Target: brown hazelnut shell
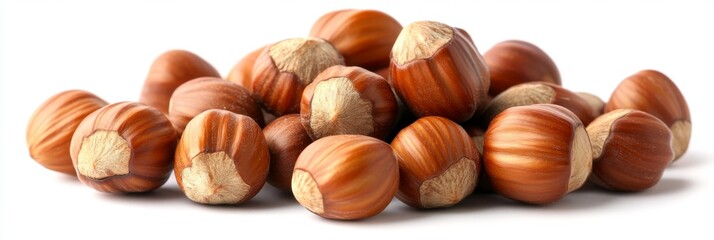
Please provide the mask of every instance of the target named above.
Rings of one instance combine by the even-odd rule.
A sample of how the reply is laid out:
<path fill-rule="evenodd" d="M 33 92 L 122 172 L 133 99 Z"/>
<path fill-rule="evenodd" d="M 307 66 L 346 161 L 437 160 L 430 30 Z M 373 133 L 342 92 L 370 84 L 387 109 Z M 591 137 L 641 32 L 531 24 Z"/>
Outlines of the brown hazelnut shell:
<path fill-rule="evenodd" d="M 484 138 L 484 168 L 490 180 L 492 188 L 498 193 L 508 198 L 531 204 L 542 204 L 554 202 L 562 198 L 568 193 L 581 187 L 590 173 L 592 162 L 592 151 L 589 139 L 584 127 L 578 118 L 572 112 L 560 106 L 551 104 L 537 104 L 509 108 L 496 116 L 486 132 Z"/>
<path fill-rule="evenodd" d="M 28 122 L 26 133 L 26 141 L 31 158 L 47 169 L 72 175 L 76 175 L 72 162 L 70 154 L 70 145 L 72 136 L 79 125 L 84 118 L 96 110 L 106 105 L 107 102 L 95 95 L 89 92 L 81 90 L 67 90 L 59 93 L 51 97 L 41 104 L 35 111 Z"/>
<path fill-rule="evenodd" d="M 344 60 L 337 50 L 330 43 L 318 38 L 294 38 L 284 40 L 267 46 L 255 62 L 253 72 L 252 90 L 253 98 L 267 111 L 277 117 L 292 113 L 299 113 L 300 101 L 304 88 L 313 81 L 316 76 L 325 69 L 334 65 L 344 65 Z"/>
<path fill-rule="evenodd" d="M 517 40 L 508 40 L 497 44 L 483 54 L 484 59 L 490 71 L 490 75 L 491 83 L 488 95 L 495 96 L 511 87 L 522 83 L 539 81 L 553 83 L 551 84 L 561 85 L 561 78 L 557 67 L 554 62 L 544 51 L 533 44 L 525 41 Z"/>
<path fill-rule="evenodd" d="M 189 122 L 178 144 L 175 154 L 174 172 L 180 189 L 192 200 L 200 203 L 211 204 L 239 204 L 249 200 L 258 193 L 266 181 L 270 161 L 267 144 L 261 129 L 253 119 L 247 116 L 220 109 L 214 109 L 205 111 L 198 115 Z M 209 181 L 204 180 L 203 175 L 212 176 Z"/>
<path fill-rule="evenodd" d="M 264 126 L 264 118 L 261 110 L 255 102 L 248 91 L 239 85 L 219 78 L 207 77 L 192 80 L 184 84 L 177 88 L 171 99 L 171 103 L 169 111 L 169 118 L 176 129 L 178 134 L 182 134 L 183 130 L 188 122 L 194 117 L 204 111 L 212 109 L 221 109 L 248 116 L 255 120 L 260 126 Z"/>
<path fill-rule="evenodd" d="M 613 92 L 605 107 L 605 112 L 609 112 L 617 109 L 634 109 L 649 113 L 663 121 L 671 129 L 673 136 L 673 145 L 675 153 L 675 160 L 679 159 L 687 150 L 691 135 L 691 119 L 688 105 L 683 95 L 679 89 L 671 79 L 662 73 L 654 70 L 644 70 L 632 75 L 621 82 Z"/>
<path fill-rule="evenodd" d="M 584 125 L 588 125 L 592 120 L 596 118 L 599 114 L 590 103 L 583 99 L 578 95 L 560 86 L 551 83 L 543 82 L 529 82 L 516 85 L 503 92 L 491 100 L 489 104 L 479 118 L 483 126 L 487 126 L 496 115 L 511 107 L 535 104 L 555 104 L 566 108 L 575 114 Z"/>
<path fill-rule="evenodd" d="M 86 117 L 79 125 L 72 138 L 70 150 L 74 167 L 80 181 L 98 191 L 116 193 L 151 191 L 160 187 L 167 181 L 173 168 L 173 160 L 177 139 L 176 133 L 170 122 L 165 115 L 155 108 L 138 103 L 130 102 L 121 102 L 108 105 L 97 110 Z M 111 169 L 95 167 L 95 166 L 108 165 L 125 169 L 127 174 L 122 174 Z M 93 136 L 111 135 L 119 138 L 109 139 L 93 139 Z M 128 158 L 126 163 L 120 163 L 116 160 L 120 158 L 123 153 Z M 88 164 L 95 161 L 89 169 L 83 171 L 84 161 Z M 100 178 L 84 175 L 90 173 L 107 176 Z M 117 145 L 112 145 L 119 142 L 125 142 L 123 150 Z M 84 154 L 88 156 L 85 160 L 81 159 Z"/>
<path fill-rule="evenodd" d="M 170 50 L 157 57 L 152 64 L 145 80 L 139 102 L 156 108 L 165 114 L 168 114 L 169 108 L 169 102 L 174 90 L 184 83 L 193 79 L 201 77 L 216 77 L 220 78 L 220 75 L 214 67 L 197 55 L 191 52 L 183 50 Z"/>
<path fill-rule="evenodd" d="M 302 124 L 311 138 L 315 140 L 328 135 L 347 134 L 359 134 L 384 139 L 394 127 L 398 112 L 397 102 L 390 85 L 380 76 L 360 67 L 348 67 L 337 65 L 329 68 L 318 75 L 312 83 L 307 86 L 303 92 L 300 114 Z"/>
<path fill-rule="evenodd" d="M 639 191 L 647 189 L 655 185 L 661 178 L 664 171 L 674 158 L 674 153 L 672 147 L 672 135 L 669 127 L 656 117 L 642 111 L 630 109 L 618 109 L 603 115 L 591 123 L 587 128 L 593 147 L 593 166 L 591 180 L 598 185 L 612 190 L 623 191 Z"/>
<path fill-rule="evenodd" d="M 313 142 L 305 129 L 302 125 L 299 114 L 288 114 L 278 118 L 266 126 L 263 130 L 269 150 L 270 156 L 270 165 L 268 177 L 268 183 L 284 191 L 291 192 L 291 181 L 295 164 L 300 154 L 309 144 Z"/>
<path fill-rule="evenodd" d="M 391 144 L 399 160 L 400 178 L 400 185 L 397 198 L 408 205 L 418 208 L 429 208 L 446 207 L 456 204 L 471 193 L 476 185 L 481 163 L 480 154 L 476 145 L 461 126 L 445 118 L 436 116 L 430 116 L 421 118 L 400 131 Z"/>
<path fill-rule="evenodd" d="M 345 9 L 330 12 L 320 17 L 314 24 L 308 36 L 320 38 L 330 41 L 344 57 L 346 66 L 359 66 L 371 70 L 389 67 L 390 52 L 393 45 L 402 28 L 401 24 L 392 17 L 383 12 L 372 10 Z"/>
<path fill-rule="evenodd" d="M 471 118 L 485 100 L 489 86 L 489 74 L 486 68 L 478 51 L 469 38 L 460 30 L 441 23 L 424 21 L 410 24 L 405 27 L 400 34 L 392 50 L 390 66 L 390 74 L 396 93 L 408 108 L 417 116 L 440 116 L 448 118 L 456 122 L 462 122 Z M 440 40 L 428 44 L 422 41 L 424 34 Z"/>
<path fill-rule="evenodd" d="M 361 135 L 334 135 L 319 139 L 308 146 L 300 155 L 296 163 L 292 181 L 292 190 L 298 201 L 310 211 L 322 217 L 333 219 L 348 220 L 362 219 L 373 216 L 383 211 L 395 196 L 399 183 L 399 167 L 393 151 L 389 144 L 375 138 Z"/>

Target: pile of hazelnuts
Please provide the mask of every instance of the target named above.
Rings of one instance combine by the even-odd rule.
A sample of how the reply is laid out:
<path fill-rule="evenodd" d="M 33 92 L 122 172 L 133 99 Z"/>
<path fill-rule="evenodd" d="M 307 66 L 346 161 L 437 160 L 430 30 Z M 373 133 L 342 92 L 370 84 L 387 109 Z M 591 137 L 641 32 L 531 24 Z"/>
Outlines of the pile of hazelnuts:
<path fill-rule="evenodd" d="M 204 204 L 240 204 L 254 197 L 266 182 L 283 191 L 291 192 L 300 204 L 317 215 L 332 219 L 362 219 L 381 213 L 394 197 L 415 208 L 439 208 L 453 206 L 479 188 L 528 204 L 549 204 L 580 188 L 587 181 L 613 191 L 642 191 L 655 185 L 669 164 L 686 153 L 692 126 L 687 104 L 674 82 L 657 70 L 643 70 L 622 80 L 606 103 L 593 94 L 572 92 L 562 87 L 557 66 L 546 53 L 528 41 L 503 41 L 481 55 L 465 30 L 434 21 L 418 21 L 404 26 L 386 13 L 372 10 L 338 10 L 318 18 L 307 38 L 293 38 L 262 46 L 239 61 L 224 80 L 212 65 L 190 51 L 172 50 L 160 55 L 151 66 L 138 102 L 109 103 L 84 90 L 63 91 L 47 100 L 35 111 L 27 127 L 27 143 L 31 157 L 46 168 L 77 176 L 81 182 L 99 191 L 111 193 L 148 192 L 163 186 L 173 172 L 180 189 L 190 200 Z"/>

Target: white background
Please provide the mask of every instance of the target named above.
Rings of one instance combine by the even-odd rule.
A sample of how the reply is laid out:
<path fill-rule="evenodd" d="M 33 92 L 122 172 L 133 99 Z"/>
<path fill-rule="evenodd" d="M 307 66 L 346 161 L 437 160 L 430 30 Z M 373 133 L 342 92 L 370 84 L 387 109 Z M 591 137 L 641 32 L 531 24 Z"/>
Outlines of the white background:
<path fill-rule="evenodd" d="M 711 71 L 714 67 L 714 5 L 703 1 L 587 1 L 542 1 L 538 3 L 523 1 L 474 2 L 420 1 L 239 2 L 191 1 L 3 1 L 0 7 L 0 97 L 0 147 L 0 239 L 153 239 L 236 239 L 277 237 L 353 239 L 397 237 L 490 239 L 505 237 L 595 239 L 608 237 L 645 239 L 657 237 L 712 238 L 714 207 L 714 155 L 708 135 L 713 133 Z M 262 45 L 291 37 L 306 36 L 313 22 L 325 12 L 343 8 L 372 8 L 387 12 L 404 24 L 419 20 L 434 20 L 467 29 L 482 53 L 500 40 L 523 39 L 534 43 L 549 53 L 560 68 L 564 86 L 575 91 L 588 91 L 607 99 L 620 80 L 642 69 L 657 69 L 669 75 L 679 86 L 689 103 L 693 121 L 693 133 L 689 151 L 668 169 L 660 183 L 648 191 L 632 194 L 611 193 L 590 187 L 574 193 L 559 202 L 544 206 L 527 206 L 492 195 L 476 194 L 450 210 L 417 211 L 395 200 L 381 215 L 363 221 L 347 222 L 326 220 L 312 214 L 294 202 L 291 197 L 268 186 L 255 198 L 245 205 L 216 207 L 194 204 L 182 195 L 173 179 L 155 193 L 134 195 L 113 195 L 96 192 L 70 177 L 46 170 L 30 158 L 25 145 L 26 123 L 34 109 L 49 96 L 67 89 L 86 89 L 111 102 L 138 99 L 144 78 L 153 59 L 166 50 L 177 48 L 193 51 L 209 61 L 224 75 L 245 54 Z"/>

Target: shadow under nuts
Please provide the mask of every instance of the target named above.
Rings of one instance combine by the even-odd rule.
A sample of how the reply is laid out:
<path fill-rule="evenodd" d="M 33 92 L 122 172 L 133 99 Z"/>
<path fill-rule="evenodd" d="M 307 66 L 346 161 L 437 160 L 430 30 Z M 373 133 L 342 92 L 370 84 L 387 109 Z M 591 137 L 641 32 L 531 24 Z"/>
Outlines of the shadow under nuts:
<path fill-rule="evenodd" d="M 320 73 L 310 85 L 304 90 L 301 102 L 301 120 L 308 134 L 315 140 L 329 135 L 348 134 L 366 135 L 382 139 L 386 137 L 394 126 L 397 116 L 397 102 L 389 84 L 380 76 L 364 69 L 359 67 L 348 67 L 336 65 L 331 67 Z"/>
<path fill-rule="evenodd" d="M 431 116 L 442 116 L 456 122 L 462 122 L 470 119 L 481 106 L 486 99 L 489 87 L 489 75 L 482 58 L 477 49 L 463 31 L 442 23 L 426 21 L 420 21 L 407 25 L 401 32 L 392 48 L 390 70 L 393 84 L 396 92 L 405 105 L 418 117 Z"/>
<path fill-rule="evenodd" d="M 674 158 L 674 153 L 672 147 L 672 135 L 668 127 L 659 119 L 647 113 L 638 110 L 628 109 L 618 109 L 605 114 L 594 121 L 587 127 L 593 149 L 593 166 L 591 180 L 598 185 L 610 189 L 620 191 L 637 191 L 644 190 L 653 186 L 660 180 L 664 171 Z"/>
<path fill-rule="evenodd" d="M 70 154 L 70 145 L 72 136 L 82 120 L 91 113 L 107 104 L 104 100 L 91 93 L 81 90 L 69 90 L 57 94 L 49 98 L 38 107 L 33 114 L 28 123 L 26 133 L 26 142 L 31 157 L 38 163 L 46 168 L 51 170 L 68 174 L 75 175 L 75 171 L 72 162 Z"/>
<path fill-rule="evenodd" d="M 255 196 L 265 183 L 268 172 L 269 162 L 268 148 L 264 137 L 259 126 L 249 117 L 223 110 L 207 110 L 198 115 L 189 122 L 180 140 L 175 153 L 174 173 L 179 187 L 189 199 L 195 202 L 206 204 L 237 204 L 245 202 Z"/>
<path fill-rule="evenodd" d="M 484 136 L 484 164 L 486 173 L 489 177 L 493 189 L 498 193 L 506 197 L 522 202 L 534 204 L 542 204 L 557 201 L 567 194 L 581 187 L 586 180 L 590 172 L 592 164 L 592 150 L 588 135 L 583 125 L 573 113 L 561 106 L 549 104 L 537 104 L 509 108 L 496 116 Z"/>
<path fill-rule="evenodd" d="M 399 160 L 400 178 L 400 185 L 397 198 L 408 205 L 418 208 L 428 208 L 447 207 L 456 204 L 472 193 L 477 183 L 480 167 L 480 155 L 476 145 L 461 126 L 443 117 L 431 116 L 422 118 L 400 131 L 391 144 Z"/>
<path fill-rule="evenodd" d="M 399 182 L 399 173 L 397 161 L 389 144 L 375 138 L 359 135 L 334 135 L 319 139 L 308 146 L 300 155 L 295 165 L 292 181 L 292 190 L 298 202 L 310 211 L 322 217 L 333 219 L 348 220 L 362 219 L 376 215 L 383 211 L 395 196 Z"/>
<path fill-rule="evenodd" d="M 72 137 L 70 152 L 77 175 L 81 182 L 99 191 L 121 193 L 150 191 L 160 187 L 168 180 L 172 169 L 173 157 L 177 139 L 176 133 L 170 122 L 163 113 L 154 108 L 139 103 L 127 102 L 122 102 L 105 106 L 89 115 L 82 121 Z"/>

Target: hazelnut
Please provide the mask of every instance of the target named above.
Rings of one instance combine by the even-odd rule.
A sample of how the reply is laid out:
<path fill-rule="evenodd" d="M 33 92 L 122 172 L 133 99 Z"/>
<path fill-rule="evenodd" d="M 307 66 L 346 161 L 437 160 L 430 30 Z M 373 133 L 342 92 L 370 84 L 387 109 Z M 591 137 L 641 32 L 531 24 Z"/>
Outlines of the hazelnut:
<path fill-rule="evenodd" d="M 401 24 L 396 20 L 387 14 L 376 10 L 363 10 L 348 9 L 330 12 L 319 18 L 314 24 L 310 32 L 310 36 L 324 39 L 331 43 L 344 57 L 346 66 L 359 66 L 371 70 L 389 67 L 390 51 L 394 43 L 402 28 Z"/>
<path fill-rule="evenodd" d="M 674 153 L 672 149 L 672 134 L 667 125 L 657 118 L 647 113 L 638 110 L 628 109 L 617 109 L 595 119 L 586 129 L 589 134 L 592 145 L 593 162 L 591 180 L 596 184 L 612 190 L 625 191 L 637 191 L 644 190 L 653 186 L 659 181 L 666 167 L 670 164 L 674 157 Z"/>
<path fill-rule="evenodd" d="M 292 38 L 270 45 L 264 50 L 255 62 L 253 72 L 253 97 L 269 112 L 279 117 L 286 114 L 299 112 L 300 100 L 304 88 L 313 81 L 319 73 L 331 66 L 344 64 L 344 60 L 337 50 L 329 43 L 322 39 L 314 38 Z"/>
<path fill-rule="evenodd" d="M 179 187 L 189 199 L 195 202 L 206 204 L 237 204 L 245 202 L 255 196 L 264 185 L 268 173 L 269 161 L 268 147 L 264 136 L 258 124 L 249 117 L 224 110 L 214 109 L 202 112 L 188 123 L 178 144 L 175 154 L 174 172 Z"/>
<path fill-rule="evenodd" d="M 603 114 L 605 105 L 605 103 L 602 99 L 595 95 L 590 93 L 584 92 L 575 92 L 578 96 L 590 105 L 596 115 L 594 116 L 599 116 Z"/>
<path fill-rule="evenodd" d="M 395 123 L 397 115 L 397 103 L 390 85 L 381 76 L 359 67 L 348 67 L 337 65 L 329 68 L 318 75 L 313 82 L 306 87 L 302 95 L 300 114 L 302 123 L 310 137 L 315 140 L 329 135 L 350 134 L 365 135 L 383 139 L 392 129 Z"/>
<path fill-rule="evenodd" d="M 599 115 L 589 103 L 581 98 L 576 94 L 566 89 L 554 84 L 543 82 L 530 82 L 520 84 L 512 87 L 493 98 L 482 114 L 481 119 L 483 126 L 487 126 L 496 115 L 511 107 L 535 104 L 555 104 L 566 108 L 575 114 L 585 126 Z"/>
<path fill-rule="evenodd" d="M 532 43 L 518 40 L 508 40 L 497 44 L 483 54 L 486 63 L 489 69 L 491 78 L 491 85 L 489 91 L 489 95 L 496 96 L 511 87 L 523 83 L 541 81 L 561 85 L 561 79 L 558 69 L 552 59 L 543 51 Z"/>
<path fill-rule="evenodd" d="M 675 156 L 675 160 L 679 159 L 686 151 L 688 147 L 691 135 L 691 121 L 689 109 L 687 103 L 679 89 L 672 80 L 662 73 L 654 70 L 643 70 L 623 80 L 614 91 L 605 107 L 605 112 L 609 112 L 617 109 L 635 109 L 649 113 L 663 121 L 670 129 L 673 135 L 673 145 Z"/>
<path fill-rule="evenodd" d="M 236 63 L 227 76 L 226 80 L 230 81 L 242 86 L 247 90 L 252 91 L 252 80 L 254 63 L 266 47 L 267 46 L 263 46 L 255 50 L 254 50 L 243 57 L 240 61 Z"/>
<path fill-rule="evenodd" d="M 426 21 L 421 21 L 407 25 L 400 33 L 392 49 L 391 55 L 390 74 L 396 93 L 409 109 L 418 117 L 430 116 L 434 115 L 445 117 L 457 122 L 462 122 L 471 118 L 485 100 L 489 86 L 489 75 L 482 58 L 477 49 L 463 31 L 442 23 Z"/>
<path fill-rule="evenodd" d="M 169 113 L 169 117 L 179 136 L 183 131 L 187 123 L 194 117 L 204 111 L 211 109 L 221 109 L 245 115 L 254 119 L 260 126 L 264 126 L 264 120 L 262 112 L 249 93 L 246 89 L 237 84 L 217 78 L 211 77 L 205 77 L 192 80 L 178 87 L 171 98 Z"/>
<path fill-rule="evenodd" d="M 485 170 L 490 179 L 492 188 L 498 193 L 508 198 L 531 204 L 542 204 L 557 201 L 567 194 L 581 187 L 587 178 L 592 166 L 592 151 L 589 139 L 584 127 L 576 115 L 563 107 L 551 104 L 536 104 L 509 108 L 495 117 L 485 134 L 484 151 L 483 155 Z"/>
<path fill-rule="evenodd" d="M 187 81 L 200 77 L 220 77 L 220 74 L 207 62 L 195 54 L 184 50 L 172 50 L 164 53 L 155 59 L 145 80 L 139 102 L 156 108 L 165 114 L 168 114 L 169 108 L 169 102 L 174 90 Z"/>
<path fill-rule="evenodd" d="M 252 84 L 253 68 L 255 62 L 262 52 L 267 46 L 263 46 L 249 53 L 240 60 L 231 70 L 226 78 L 227 81 L 233 82 L 243 87 L 250 92 L 252 91 Z M 264 123 L 267 124 L 273 121 L 276 117 L 268 112 L 261 108 L 262 114 L 264 119 Z"/>
<path fill-rule="evenodd" d="M 116 193 L 131 192 L 146 192 L 158 188 L 168 180 L 172 169 L 173 157 L 177 139 L 176 133 L 170 122 L 165 115 L 155 108 L 138 103 L 128 102 L 120 102 L 103 107 L 88 115 L 80 124 L 72 137 L 70 151 L 74 167 L 81 182 L 99 191 Z"/>
<path fill-rule="evenodd" d="M 300 154 L 309 144 L 313 142 L 305 129 L 301 123 L 299 114 L 288 114 L 278 118 L 266 126 L 263 130 L 269 150 L 270 156 L 270 164 L 267 182 L 276 187 L 282 190 L 291 192 L 291 181 L 296 160 Z"/>
<path fill-rule="evenodd" d="M 91 93 L 81 90 L 69 90 L 57 94 L 51 97 L 41 104 L 35 111 L 28 122 L 26 134 L 26 141 L 30 155 L 35 161 L 46 168 L 51 170 L 68 174 L 75 175 L 75 173 L 70 154 L 70 144 L 73 133 L 84 118 L 91 113 L 107 104 L 104 100 Z"/>
<path fill-rule="evenodd" d="M 391 144 L 397 156 L 399 163 L 400 183 L 397 198 L 408 205 L 418 208 L 434 208 L 451 206 L 459 202 L 464 198 L 472 193 L 476 185 L 480 167 L 480 154 L 475 144 L 461 126 L 445 118 L 436 116 L 422 117 L 399 132 Z"/>
<path fill-rule="evenodd" d="M 296 163 L 292 179 L 292 190 L 298 202 L 310 211 L 325 218 L 345 220 L 361 219 L 373 216 L 383 211 L 395 196 L 399 182 L 399 168 L 391 147 L 386 143 L 375 138 L 361 135 L 334 135 L 319 139 L 308 146 L 300 155 Z"/>

